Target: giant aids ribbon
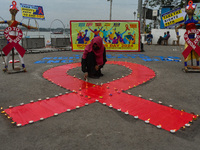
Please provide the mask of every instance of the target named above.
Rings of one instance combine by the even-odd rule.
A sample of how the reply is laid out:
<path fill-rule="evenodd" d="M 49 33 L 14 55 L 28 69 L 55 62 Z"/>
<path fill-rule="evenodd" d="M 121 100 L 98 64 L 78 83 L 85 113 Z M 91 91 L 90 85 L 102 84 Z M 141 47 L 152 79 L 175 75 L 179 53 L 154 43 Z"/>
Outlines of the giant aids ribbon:
<path fill-rule="evenodd" d="M 35 122 L 65 112 L 88 105 L 97 101 L 101 103 L 117 110 L 133 116 L 153 125 L 171 132 L 175 132 L 178 130 L 190 121 L 197 117 L 196 115 L 181 111 L 173 108 L 158 104 L 149 100 L 139 97 L 128 94 L 124 92 L 129 89 L 135 87 L 148 81 L 155 77 L 155 72 L 149 68 L 145 67 L 145 66 L 133 63 L 116 61 L 108 61 L 107 64 L 122 65 L 133 71 L 130 74 L 114 81 L 100 85 L 96 85 L 91 83 L 86 82 L 75 77 L 71 76 L 66 73 L 71 69 L 82 66 L 80 63 L 70 64 L 65 65 L 52 68 L 44 72 L 43 77 L 57 85 L 66 89 L 72 91 L 72 93 L 60 94 L 54 97 L 41 100 L 41 99 L 35 102 L 31 102 L 27 104 L 9 108 L 4 111 L 11 117 L 13 121 L 17 123 L 17 126 L 23 126 L 27 124 Z"/>

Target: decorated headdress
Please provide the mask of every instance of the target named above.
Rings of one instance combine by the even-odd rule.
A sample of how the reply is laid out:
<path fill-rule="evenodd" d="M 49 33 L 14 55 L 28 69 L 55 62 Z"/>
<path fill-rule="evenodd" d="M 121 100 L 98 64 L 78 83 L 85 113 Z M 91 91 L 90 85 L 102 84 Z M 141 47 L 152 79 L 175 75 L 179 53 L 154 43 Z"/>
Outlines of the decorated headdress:
<path fill-rule="evenodd" d="M 189 4 L 186 6 L 186 10 L 192 9 L 196 9 L 196 5 L 192 3 L 194 2 L 191 0 L 187 3 Z"/>
<path fill-rule="evenodd" d="M 12 1 L 12 5 L 10 5 L 10 9 L 8 10 L 14 9 L 18 11 L 19 11 L 16 6 L 17 5 L 16 1 Z"/>

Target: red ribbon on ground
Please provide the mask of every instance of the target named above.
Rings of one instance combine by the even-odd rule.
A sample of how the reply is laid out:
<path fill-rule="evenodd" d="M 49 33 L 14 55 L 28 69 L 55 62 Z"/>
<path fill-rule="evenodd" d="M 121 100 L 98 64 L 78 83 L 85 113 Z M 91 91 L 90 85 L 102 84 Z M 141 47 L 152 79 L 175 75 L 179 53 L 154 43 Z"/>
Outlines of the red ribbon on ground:
<path fill-rule="evenodd" d="M 196 115 L 181 111 L 173 108 L 158 104 L 149 100 L 143 99 L 143 98 L 128 94 L 123 91 L 136 87 L 154 78 L 156 73 L 151 69 L 145 66 L 138 64 L 127 62 L 113 61 L 109 61 L 105 64 L 111 64 L 124 66 L 133 71 L 130 74 L 121 78 L 108 83 L 97 85 L 90 83 L 69 75 L 66 73 L 71 69 L 78 67 L 81 67 L 81 63 L 67 64 L 62 66 L 58 66 L 50 69 L 44 72 L 43 77 L 56 84 L 60 87 L 73 91 L 71 93 L 61 94 L 54 97 L 29 103 L 27 104 L 9 108 L 4 111 L 12 118 L 12 120 L 19 125 L 23 126 L 33 121 L 34 122 L 65 112 L 88 105 L 97 101 L 97 100 L 104 105 L 106 105 L 124 113 L 128 114 L 145 121 L 148 120 L 150 124 L 152 124 L 168 131 L 176 131 L 197 117 Z"/>
<path fill-rule="evenodd" d="M 200 47 L 197 45 L 200 39 L 200 34 L 199 30 L 195 29 L 190 29 L 192 30 L 187 30 L 184 35 L 184 38 L 186 42 L 188 45 L 188 47 L 184 50 L 182 54 L 184 56 L 185 60 L 193 49 L 200 57 Z M 196 38 L 194 40 L 193 42 L 189 37 L 189 34 L 193 34 L 191 33 L 196 34 Z"/>
<path fill-rule="evenodd" d="M 23 57 L 25 53 L 25 49 L 19 44 L 19 42 L 21 39 L 23 35 L 22 30 L 16 27 L 7 27 L 4 32 L 4 35 L 6 39 L 7 39 L 9 43 L 2 49 L 5 55 L 7 56 L 12 49 L 12 48 L 16 47 L 15 48 L 22 57 Z"/>

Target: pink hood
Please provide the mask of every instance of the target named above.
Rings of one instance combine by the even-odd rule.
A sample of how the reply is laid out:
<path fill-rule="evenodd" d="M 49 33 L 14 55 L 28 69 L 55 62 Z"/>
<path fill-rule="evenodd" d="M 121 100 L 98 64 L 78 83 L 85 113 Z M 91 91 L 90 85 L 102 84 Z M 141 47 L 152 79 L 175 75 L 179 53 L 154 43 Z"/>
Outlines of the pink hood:
<path fill-rule="evenodd" d="M 98 36 L 94 38 L 93 38 L 90 44 L 87 45 L 84 51 L 82 58 L 85 59 L 86 59 L 88 53 L 93 51 L 95 55 L 96 57 L 97 66 L 98 65 L 103 65 L 103 60 L 104 46 L 102 40 L 103 39 L 99 36 Z M 93 50 L 93 44 L 96 43 L 100 49 L 95 51 L 96 50 Z"/>

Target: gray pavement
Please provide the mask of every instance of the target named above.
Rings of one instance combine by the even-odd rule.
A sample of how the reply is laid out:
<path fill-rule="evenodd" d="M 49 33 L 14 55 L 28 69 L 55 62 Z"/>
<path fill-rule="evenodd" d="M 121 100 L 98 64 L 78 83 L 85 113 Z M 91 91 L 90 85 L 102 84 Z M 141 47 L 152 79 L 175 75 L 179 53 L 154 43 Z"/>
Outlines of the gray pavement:
<path fill-rule="evenodd" d="M 150 124 L 146 124 L 141 120 L 136 120 L 131 116 L 127 116 L 122 113 L 98 103 L 95 103 L 88 106 L 75 110 L 61 114 L 56 117 L 52 117 L 47 119 L 42 122 L 39 122 L 19 128 L 12 125 L 10 120 L 6 119 L 3 114 L 0 117 L 0 150 L 8 150 L 12 149 L 23 150 L 29 149 L 46 150 L 61 150 L 65 149 L 70 150 L 106 150 L 162 150 L 195 150 L 200 149 L 200 119 L 193 122 L 192 126 L 184 131 L 180 130 L 174 134 L 164 130 L 158 129 L 154 126 Z M 164 58 L 179 57 L 182 59 L 182 54 L 183 46 L 166 46 L 144 45 L 145 52 L 124 52 L 108 52 L 109 57 L 108 60 L 125 61 L 141 64 L 151 68 L 156 72 L 156 77 L 152 80 L 135 88 L 125 91 L 131 93 L 136 96 L 140 94 L 147 99 L 152 97 L 155 102 L 162 101 L 164 105 L 173 105 L 175 109 L 183 109 L 187 112 L 193 112 L 200 115 L 200 96 L 199 92 L 200 86 L 200 73 L 184 73 L 182 70 L 183 66 L 183 62 L 169 61 L 162 61 L 159 56 L 163 56 Z M 32 100 L 36 100 L 40 98 L 53 97 L 57 94 L 68 90 L 60 88 L 56 85 L 49 82 L 42 77 L 43 72 L 52 67 L 81 61 L 79 57 L 82 53 L 78 52 L 64 51 L 51 52 L 31 54 L 24 55 L 26 66 L 28 72 L 24 73 L 10 74 L 6 74 L 0 71 L 0 106 L 6 108 L 11 105 L 16 107 L 21 103 L 28 103 Z M 104 76 L 99 79 L 90 79 L 89 82 L 96 83 L 104 83 L 118 77 L 130 72 L 127 68 L 107 64 L 103 69 Z M 69 71 L 69 74 L 83 79 L 83 74 L 79 67 Z M 52 56 L 51 60 L 58 60 L 57 63 L 47 63 Z M 152 58 L 157 58 L 159 61 L 152 61 Z M 134 58 L 129 57 L 131 55 L 138 55 Z M 128 58 L 123 58 L 121 55 L 128 56 Z M 0 67 L 3 68 L 2 59 Z M 61 62 L 61 58 L 66 60 Z M 69 57 L 74 57 L 69 60 Z"/>

